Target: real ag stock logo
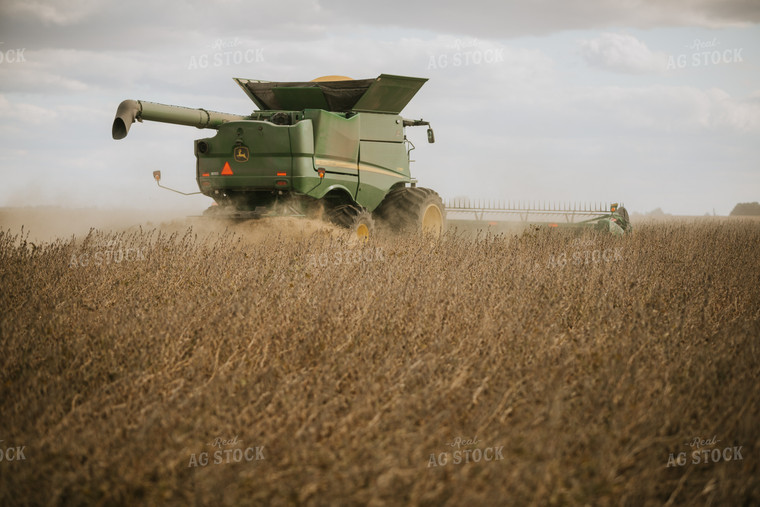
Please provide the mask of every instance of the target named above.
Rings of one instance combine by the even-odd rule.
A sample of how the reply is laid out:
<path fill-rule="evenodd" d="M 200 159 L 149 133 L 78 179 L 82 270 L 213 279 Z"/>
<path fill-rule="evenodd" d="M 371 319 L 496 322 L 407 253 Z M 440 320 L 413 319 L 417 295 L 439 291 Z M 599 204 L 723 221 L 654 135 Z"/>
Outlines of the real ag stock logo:
<path fill-rule="evenodd" d="M 742 55 L 743 48 L 720 48 L 720 43 L 716 37 L 711 40 L 704 41 L 697 39 L 685 47 L 693 51 L 690 54 L 684 53 L 677 55 L 670 55 L 668 61 L 666 70 L 679 69 L 683 69 L 687 67 L 705 67 L 713 65 L 739 63 L 745 62 Z"/>
<path fill-rule="evenodd" d="M 329 253 L 325 252 L 318 254 L 309 254 L 309 264 L 310 268 L 324 267 L 331 265 L 366 263 L 378 261 L 385 261 L 384 250 L 378 247 L 373 249 L 369 248 L 358 248 L 350 250 L 334 251 Z"/>
<path fill-rule="evenodd" d="M 210 453 L 206 451 L 191 454 L 189 461 L 188 467 L 204 467 L 210 464 L 217 465 L 265 460 L 264 452 L 264 446 L 260 446 L 248 447 L 244 449 L 240 447 L 234 447 L 243 443 L 236 434 L 234 438 L 226 440 L 218 437 L 207 445 L 215 450 Z M 214 461 L 209 461 L 211 457 Z"/>
<path fill-rule="evenodd" d="M 7 462 L 18 461 L 25 461 L 26 459 L 24 452 L 26 446 L 19 446 L 9 445 L 3 444 L 4 440 L 0 440 L 0 462 L 7 461 Z"/>
<path fill-rule="evenodd" d="M 448 51 L 442 52 L 436 55 L 430 55 L 427 68 L 428 70 L 437 69 L 444 69 L 448 67 L 467 67 L 473 65 L 504 63 L 504 48 L 494 47 L 489 47 L 483 48 L 483 43 L 477 39 L 456 39 L 453 44 L 447 45 Z"/>
<path fill-rule="evenodd" d="M 17 49 L 12 49 L 4 50 L 0 47 L 0 64 L 8 63 L 6 64 L 24 63 L 26 62 L 24 54 L 25 48 Z M 4 43 L 0 42 L 1 47 Z"/>
<path fill-rule="evenodd" d="M 701 439 L 701 437 L 696 437 L 683 445 L 693 449 L 690 453 L 683 452 L 677 453 L 670 453 L 666 468 L 680 466 L 685 466 L 690 460 L 690 464 L 695 465 L 715 463 L 722 461 L 736 461 L 743 460 L 742 449 L 743 446 L 714 447 L 719 441 L 716 434 L 712 439 Z"/>
<path fill-rule="evenodd" d="M 233 39 L 217 39 L 209 46 L 213 53 L 205 53 L 191 56 L 188 65 L 188 70 L 206 69 L 211 66 L 216 67 L 257 63 L 262 63 L 265 61 L 264 54 L 264 48 L 240 48 L 245 42 L 236 37 Z"/>
<path fill-rule="evenodd" d="M 115 264 L 119 264 L 123 262 L 127 262 L 144 261 L 146 258 L 141 248 L 125 248 L 114 240 L 110 240 L 103 247 L 98 248 L 91 252 L 85 252 L 78 254 L 72 253 L 69 264 L 70 268 L 78 267 L 97 266 Z"/>
<path fill-rule="evenodd" d="M 622 251 L 622 247 L 599 249 L 594 248 L 594 242 L 590 240 L 585 240 L 577 238 L 573 240 L 572 245 L 575 248 L 568 257 L 567 252 L 562 252 L 557 255 L 551 254 L 549 259 L 546 264 L 546 268 L 552 268 L 570 266 L 578 266 L 594 264 L 618 262 L 623 260 Z"/>
<path fill-rule="evenodd" d="M 460 437 L 456 437 L 445 446 L 456 450 L 450 451 L 445 451 L 437 454 L 433 453 L 429 455 L 428 468 L 442 466 L 449 464 L 457 465 L 460 464 L 477 463 L 481 461 L 489 462 L 503 460 L 503 446 L 482 448 L 478 447 L 472 448 L 479 443 L 477 437 L 470 439 Z"/>

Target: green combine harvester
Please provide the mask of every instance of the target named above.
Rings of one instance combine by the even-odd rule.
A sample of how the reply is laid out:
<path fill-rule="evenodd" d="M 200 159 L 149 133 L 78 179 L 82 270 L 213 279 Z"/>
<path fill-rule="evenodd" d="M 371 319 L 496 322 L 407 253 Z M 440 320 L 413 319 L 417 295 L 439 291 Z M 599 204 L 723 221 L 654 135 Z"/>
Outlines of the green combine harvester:
<path fill-rule="evenodd" d="M 378 221 L 393 230 L 439 235 L 445 226 L 445 207 L 436 191 L 417 186 L 409 171 L 409 151 L 414 147 L 405 135 L 405 127 L 427 126 L 428 142 L 434 142 L 433 130 L 427 121 L 405 119 L 399 114 L 428 79 L 383 74 L 374 79 L 354 80 L 339 76 L 329 76 L 308 82 L 275 82 L 235 79 L 259 109 L 246 116 L 158 104 L 144 101 L 126 100 L 119 105 L 112 129 L 114 140 L 126 137 L 133 122 L 147 120 L 218 130 L 216 136 L 195 140 L 196 177 L 201 193 L 214 199 L 215 203 L 206 214 L 235 218 L 255 218 L 267 216 L 322 216 L 329 221 L 352 230 L 360 238 L 369 238 Z M 160 183 L 160 171 L 153 175 Z"/>
<path fill-rule="evenodd" d="M 400 113 L 428 79 L 382 74 L 376 78 L 356 80 L 341 76 L 327 76 L 306 82 L 273 82 L 238 78 L 234 79 L 258 108 L 249 115 L 239 115 L 125 99 L 119 106 L 111 130 L 114 139 L 125 139 L 133 122 L 153 121 L 218 130 L 216 136 L 195 140 L 196 178 L 200 192 L 216 201 L 204 215 L 242 219 L 278 216 L 320 217 L 350 230 L 358 237 L 366 240 L 379 225 L 398 232 L 440 235 L 446 226 L 447 210 L 438 194 L 431 189 L 419 187 L 410 172 L 410 152 L 415 146 L 406 138 L 405 127 L 427 126 L 427 142 L 434 143 L 434 133 L 428 121 L 403 118 Z M 627 212 L 616 205 L 609 211 L 594 210 L 585 221 L 576 222 L 577 210 L 554 210 L 555 214 L 573 218 L 561 226 L 601 228 L 617 234 L 631 230 Z M 450 204 L 448 211 L 478 224 L 485 215 L 503 218 L 541 217 L 544 211 L 528 208 L 466 206 L 461 201 Z M 160 170 L 153 174 L 159 186 L 161 177 Z"/>

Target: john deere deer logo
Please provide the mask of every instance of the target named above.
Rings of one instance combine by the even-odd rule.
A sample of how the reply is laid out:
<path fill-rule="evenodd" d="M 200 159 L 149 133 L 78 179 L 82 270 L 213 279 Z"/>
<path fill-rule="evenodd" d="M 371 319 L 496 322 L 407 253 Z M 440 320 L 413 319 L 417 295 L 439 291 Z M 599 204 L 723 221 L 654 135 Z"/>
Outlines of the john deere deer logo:
<path fill-rule="evenodd" d="M 249 158 L 249 149 L 244 146 L 236 146 L 234 149 L 234 160 L 238 162 L 247 162 Z"/>

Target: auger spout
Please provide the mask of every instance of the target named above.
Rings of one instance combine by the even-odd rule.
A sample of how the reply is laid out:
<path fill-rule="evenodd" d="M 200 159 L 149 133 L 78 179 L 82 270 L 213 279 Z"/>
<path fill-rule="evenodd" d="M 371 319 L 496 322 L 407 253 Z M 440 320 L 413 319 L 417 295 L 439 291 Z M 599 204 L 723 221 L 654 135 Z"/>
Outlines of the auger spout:
<path fill-rule="evenodd" d="M 173 106 L 138 100 L 123 100 L 118 107 L 112 128 L 112 139 L 122 139 L 126 137 L 132 124 L 136 121 L 147 120 L 189 126 L 218 129 L 223 123 L 247 119 L 247 116 L 216 112 L 200 108 L 195 109 L 177 106 Z"/>

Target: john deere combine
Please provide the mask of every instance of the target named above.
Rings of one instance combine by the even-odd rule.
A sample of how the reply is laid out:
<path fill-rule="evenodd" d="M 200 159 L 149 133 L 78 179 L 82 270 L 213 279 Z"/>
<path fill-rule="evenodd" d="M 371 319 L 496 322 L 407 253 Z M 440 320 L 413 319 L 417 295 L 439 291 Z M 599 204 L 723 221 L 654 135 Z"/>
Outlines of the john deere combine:
<path fill-rule="evenodd" d="M 322 213 L 329 221 L 351 229 L 359 237 L 368 238 L 378 221 L 397 231 L 440 233 L 444 226 L 446 214 L 442 201 L 435 191 L 417 186 L 410 173 L 409 152 L 412 147 L 405 134 L 405 127 L 428 126 L 428 142 L 434 142 L 434 135 L 428 121 L 401 118 L 400 112 L 428 79 L 383 74 L 374 79 L 353 80 L 336 75 L 307 82 L 276 82 L 234 79 L 259 109 L 248 115 L 236 115 L 125 99 L 119 106 L 112 128 L 113 139 L 125 138 L 133 122 L 147 120 L 218 130 L 216 136 L 195 140 L 196 177 L 200 192 L 214 199 L 216 205 L 207 210 L 210 214 L 241 218 Z M 159 171 L 153 174 L 160 181 Z"/>
<path fill-rule="evenodd" d="M 126 99 L 119 105 L 112 129 L 114 140 L 126 137 L 133 122 L 147 120 L 218 130 L 216 136 L 195 140 L 196 179 L 201 193 L 213 198 L 216 203 L 205 214 L 234 218 L 320 215 L 366 239 L 371 235 L 376 223 L 387 225 L 392 230 L 440 234 L 446 224 L 447 210 L 435 190 L 418 187 L 410 174 L 409 153 L 414 147 L 405 135 L 405 127 L 426 126 L 428 142 L 434 143 L 434 133 L 428 121 L 401 118 L 400 113 L 428 79 L 383 74 L 374 79 L 354 80 L 340 76 L 328 76 L 307 82 L 276 82 L 234 79 L 258 108 L 249 115 L 238 115 Z M 631 230 L 627 212 L 621 207 L 547 207 L 482 204 L 456 201 L 447 206 L 452 217 L 472 224 L 516 222 L 524 224 L 543 223 L 551 227 L 592 227 L 618 234 Z M 153 174 L 160 186 L 160 170 Z"/>

